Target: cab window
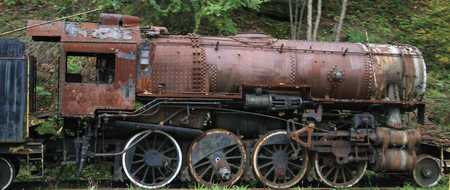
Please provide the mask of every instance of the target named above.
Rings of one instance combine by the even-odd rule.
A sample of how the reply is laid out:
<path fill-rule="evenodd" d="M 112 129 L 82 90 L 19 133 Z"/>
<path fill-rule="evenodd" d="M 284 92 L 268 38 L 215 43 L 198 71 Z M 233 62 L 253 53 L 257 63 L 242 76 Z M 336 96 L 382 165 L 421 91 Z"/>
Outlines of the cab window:
<path fill-rule="evenodd" d="M 66 82 L 77 83 L 86 83 L 109 84 L 114 81 L 115 65 L 115 54 L 102 54 L 80 53 L 68 53 L 66 57 Z"/>

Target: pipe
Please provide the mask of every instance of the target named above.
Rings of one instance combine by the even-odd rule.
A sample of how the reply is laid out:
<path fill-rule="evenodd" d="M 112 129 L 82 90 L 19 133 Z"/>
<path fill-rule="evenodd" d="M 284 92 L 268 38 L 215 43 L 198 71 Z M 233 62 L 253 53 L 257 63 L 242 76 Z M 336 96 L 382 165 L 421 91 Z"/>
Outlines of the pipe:
<path fill-rule="evenodd" d="M 153 124 L 149 123 L 145 123 L 126 121 L 114 121 L 112 126 L 123 127 L 128 127 L 140 129 L 147 129 L 160 130 L 171 134 L 175 134 L 180 135 L 183 137 L 192 137 L 194 138 L 199 136 L 203 134 L 203 131 L 199 129 L 186 128 L 182 127 L 178 127 L 166 125 Z"/>

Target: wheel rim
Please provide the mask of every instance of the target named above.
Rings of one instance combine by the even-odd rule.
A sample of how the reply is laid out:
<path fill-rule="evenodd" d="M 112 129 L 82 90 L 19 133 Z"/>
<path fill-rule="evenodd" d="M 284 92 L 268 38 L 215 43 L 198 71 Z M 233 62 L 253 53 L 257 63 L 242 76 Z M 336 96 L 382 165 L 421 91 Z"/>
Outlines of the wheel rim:
<path fill-rule="evenodd" d="M 12 182 L 14 177 L 14 169 L 12 163 L 8 160 L 4 158 L 0 158 L 0 189 L 3 190 L 7 188 Z"/>
<path fill-rule="evenodd" d="M 252 166 L 257 177 L 263 184 L 272 188 L 283 189 L 288 188 L 298 183 L 303 178 L 307 171 L 308 157 L 307 151 L 303 149 L 300 150 L 296 157 L 293 156 L 294 150 L 287 135 L 287 131 L 275 131 L 264 136 L 256 143 L 252 159 Z"/>
<path fill-rule="evenodd" d="M 239 137 L 228 131 L 214 129 L 207 132 L 194 141 L 189 150 L 189 159 L 188 163 L 191 174 L 197 182 L 207 186 L 215 184 L 222 186 L 230 186 L 237 182 L 242 175 L 243 175 L 247 158 L 245 147 Z"/>
<path fill-rule="evenodd" d="M 136 185 L 143 188 L 151 189 L 164 187 L 174 180 L 181 168 L 182 160 L 182 155 L 181 148 L 173 137 L 166 133 L 161 131 L 143 131 L 132 137 L 126 144 L 125 149 L 129 149 L 122 156 L 122 164 L 126 175 L 131 182 Z M 143 139 L 136 144 L 134 143 L 141 139 Z"/>
<path fill-rule="evenodd" d="M 431 187 L 437 185 L 440 180 L 441 176 L 441 170 L 440 163 L 438 159 L 428 155 L 422 155 L 417 159 L 413 173 L 414 181 L 419 185 L 426 188 Z"/>
<path fill-rule="evenodd" d="M 360 181 L 364 175 L 367 167 L 367 161 L 363 161 L 343 163 L 337 163 L 334 155 L 328 153 L 326 154 L 316 154 L 315 164 L 315 168 L 318 175 L 323 182 L 329 186 L 337 188 L 345 188 L 350 187 L 354 185 Z"/>

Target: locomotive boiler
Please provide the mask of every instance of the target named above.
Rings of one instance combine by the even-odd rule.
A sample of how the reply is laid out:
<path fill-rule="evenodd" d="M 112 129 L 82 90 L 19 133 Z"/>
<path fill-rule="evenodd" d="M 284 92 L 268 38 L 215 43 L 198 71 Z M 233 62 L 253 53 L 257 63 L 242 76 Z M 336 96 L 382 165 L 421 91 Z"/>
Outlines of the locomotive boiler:
<path fill-rule="evenodd" d="M 328 186 L 339 188 L 353 186 L 362 179 L 367 169 L 383 172 L 410 173 L 417 184 L 424 187 L 435 186 L 440 180 L 447 156 L 446 145 L 432 142 L 422 135 L 427 132 L 419 129 L 426 125 L 424 96 L 426 85 L 426 67 L 421 52 L 413 46 L 401 44 L 339 43 L 299 41 L 275 39 L 262 34 L 242 34 L 226 37 L 211 37 L 194 35 L 169 35 L 165 27 L 140 28 L 138 17 L 102 13 L 100 23 L 89 23 L 29 21 L 27 33 L 34 41 L 47 41 L 59 43 L 62 51 L 59 67 L 59 115 L 64 121 L 64 130 L 75 131 L 78 136 L 74 138 L 76 162 L 80 168 L 91 159 L 98 157 L 114 161 L 114 176 L 121 176 L 122 172 L 134 184 L 143 188 L 160 188 L 178 181 L 193 181 L 207 186 L 216 185 L 230 186 L 239 181 L 256 179 L 265 187 L 284 189 L 298 184 L 309 173 Z M 0 67 L 1 75 L 6 76 L 12 64 L 2 60 L 23 60 L 17 66 L 33 65 L 34 58 L 27 56 L 20 42 L 15 41 L 9 48 L 1 49 Z M 5 176 L 14 176 L 14 161 L 23 151 L 12 152 L 15 147 L 27 142 L 22 140 L 10 145 L 5 138 L 3 168 L 12 168 Z M 28 101 L 27 85 L 17 86 L 21 93 L 24 109 Z M 24 133 L 29 129 L 17 120 L 14 127 Z M 11 80 L 1 87 L 2 91 L 18 84 Z M 9 98 L 0 105 L 12 113 Z M 11 125 L 1 120 L 1 130 L 11 130 Z M 33 76 L 33 68 L 21 74 L 12 74 L 19 76 Z M 14 48 L 22 51 L 17 55 L 7 54 Z M 5 181 L 1 186 L 8 186 L 12 177 Z M 82 69 L 72 70 L 73 64 Z M 25 110 L 18 114 L 29 115 Z"/>

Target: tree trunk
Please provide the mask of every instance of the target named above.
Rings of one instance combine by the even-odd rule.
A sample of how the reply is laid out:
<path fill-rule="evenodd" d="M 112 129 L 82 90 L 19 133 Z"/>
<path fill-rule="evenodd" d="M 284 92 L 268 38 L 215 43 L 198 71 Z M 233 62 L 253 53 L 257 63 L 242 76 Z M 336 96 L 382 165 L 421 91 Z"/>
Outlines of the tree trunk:
<path fill-rule="evenodd" d="M 306 0 L 302 0 L 302 4 L 301 6 L 300 13 L 298 21 L 297 36 L 296 38 L 299 39 L 301 39 L 300 36 L 302 29 L 303 20 L 304 16 L 304 12 L 306 5 Z"/>
<path fill-rule="evenodd" d="M 335 40 L 337 43 L 340 39 L 340 35 L 342 28 L 342 27 L 346 13 L 347 0 L 343 0 L 342 3 L 342 7 L 340 16 L 338 25 L 336 31 L 336 35 Z"/>
<path fill-rule="evenodd" d="M 296 40 L 298 35 L 296 34 L 300 31 L 297 30 L 298 27 L 297 27 L 299 23 L 298 12 L 299 14 L 299 0 L 295 0 L 295 7 L 294 22 L 294 32 L 293 39 Z"/>
<path fill-rule="evenodd" d="M 291 39 L 295 39 L 295 31 L 294 33 L 295 27 L 294 20 L 292 10 L 292 0 L 289 0 L 288 5 L 289 3 L 289 13 L 290 23 L 290 27 Z"/>
<path fill-rule="evenodd" d="M 315 23 L 313 35 L 312 40 L 315 41 L 317 40 L 317 34 L 318 30 L 321 17 L 322 5 L 322 1 L 320 0 L 318 0 L 317 9 L 317 13 Z"/>
<path fill-rule="evenodd" d="M 308 0 L 307 13 L 307 40 L 310 41 L 312 37 L 312 0 Z"/>

